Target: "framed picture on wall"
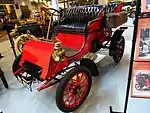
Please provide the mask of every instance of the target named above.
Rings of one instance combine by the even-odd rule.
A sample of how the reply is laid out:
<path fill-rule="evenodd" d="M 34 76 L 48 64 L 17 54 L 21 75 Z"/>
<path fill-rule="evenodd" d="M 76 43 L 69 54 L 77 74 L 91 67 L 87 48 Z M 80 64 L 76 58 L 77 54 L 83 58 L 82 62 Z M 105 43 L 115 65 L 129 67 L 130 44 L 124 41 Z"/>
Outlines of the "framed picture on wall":
<path fill-rule="evenodd" d="M 132 84 L 131 95 L 132 97 L 143 98 L 150 98 L 150 63 L 148 62 L 149 63 L 141 62 L 138 62 L 134 63 L 132 74 Z"/>
<path fill-rule="evenodd" d="M 150 61 L 150 18 L 143 18 L 139 19 L 139 21 L 137 34 L 136 49 L 136 56 L 135 60 L 138 61 Z"/>
<path fill-rule="evenodd" d="M 141 0 L 141 11 L 144 12 L 150 12 L 150 0 Z"/>

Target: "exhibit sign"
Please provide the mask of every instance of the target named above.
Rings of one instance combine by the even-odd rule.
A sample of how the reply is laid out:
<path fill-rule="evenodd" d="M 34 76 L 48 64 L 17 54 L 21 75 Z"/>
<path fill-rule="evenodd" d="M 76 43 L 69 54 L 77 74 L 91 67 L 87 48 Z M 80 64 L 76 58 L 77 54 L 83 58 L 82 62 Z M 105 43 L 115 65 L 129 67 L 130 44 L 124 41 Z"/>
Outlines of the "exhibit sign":
<path fill-rule="evenodd" d="M 131 92 L 132 96 L 131 94 L 132 97 L 145 98 L 150 98 L 150 62 L 134 62 L 132 74 L 132 88 L 131 90 L 132 94 Z"/>
<path fill-rule="evenodd" d="M 141 0 L 141 11 L 144 12 L 150 12 L 150 0 Z"/>
<path fill-rule="evenodd" d="M 136 49 L 136 56 L 135 60 L 138 61 L 150 61 L 150 18 L 140 18 L 139 21 L 137 34 Z"/>
<path fill-rule="evenodd" d="M 150 98 L 150 18 L 144 18 L 140 17 L 138 20 L 137 34 L 136 41 L 136 45 L 135 47 L 136 51 L 136 56 L 133 64 L 132 71 L 132 84 L 131 95 L 132 97 L 143 98 Z"/>

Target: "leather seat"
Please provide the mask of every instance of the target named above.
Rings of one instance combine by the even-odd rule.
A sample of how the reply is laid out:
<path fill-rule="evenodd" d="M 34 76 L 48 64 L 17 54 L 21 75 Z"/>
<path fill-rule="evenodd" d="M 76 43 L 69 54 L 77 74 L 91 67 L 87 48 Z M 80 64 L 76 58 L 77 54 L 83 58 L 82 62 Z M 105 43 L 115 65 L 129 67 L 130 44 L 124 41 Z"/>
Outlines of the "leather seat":
<path fill-rule="evenodd" d="M 60 20 L 59 25 L 54 28 L 56 32 L 62 32 L 79 33 L 85 33 L 89 30 L 87 29 L 88 27 L 88 22 L 92 21 L 93 20 L 98 18 L 100 14 L 103 9 L 105 10 L 105 13 L 109 13 L 113 11 L 118 5 L 121 2 L 112 2 L 108 3 L 106 6 L 100 5 L 88 5 L 76 7 L 65 9 L 67 10 L 64 10 L 62 18 Z"/>
<path fill-rule="evenodd" d="M 58 26 L 55 27 L 55 31 L 58 32 L 63 32 L 78 33 L 84 33 L 88 30 L 87 29 L 88 22 L 97 18 L 98 18 L 98 17 L 100 13 L 103 8 L 103 6 L 93 5 L 85 5 L 87 6 L 82 6 L 70 8 L 65 10 L 63 13 L 63 17 L 62 17 L 60 22 Z"/>

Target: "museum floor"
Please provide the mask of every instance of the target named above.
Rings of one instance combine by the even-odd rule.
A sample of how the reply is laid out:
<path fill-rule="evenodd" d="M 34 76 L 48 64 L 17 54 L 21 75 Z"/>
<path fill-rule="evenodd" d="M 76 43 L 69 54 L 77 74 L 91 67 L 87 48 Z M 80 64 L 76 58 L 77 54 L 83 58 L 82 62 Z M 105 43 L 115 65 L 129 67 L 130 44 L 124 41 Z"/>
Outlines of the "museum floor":
<path fill-rule="evenodd" d="M 99 62 L 97 64 L 100 73 L 98 77 L 93 77 L 93 83 L 92 88 L 90 94 L 82 106 L 76 111 L 73 113 L 109 113 L 109 105 L 113 106 L 113 110 L 114 109 L 118 111 L 122 111 L 124 106 L 124 100 L 125 96 L 127 79 L 129 64 L 129 60 L 131 51 L 132 37 L 133 27 L 131 26 L 125 31 L 124 35 L 126 39 L 126 46 L 124 56 L 120 64 L 116 65 L 110 57 L 106 57 Z M 11 72 L 11 68 L 12 62 L 14 59 L 9 43 L 9 41 L 5 41 L 5 42 L 0 43 L 0 50 L 5 57 L 4 58 L 0 60 L 0 67 L 4 70 L 6 78 L 8 81 L 10 89 L 5 89 L 0 80 L 0 110 L 1 110 L 5 113 L 61 113 L 56 106 L 55 101 L 55 93 L 57 85 L 40 92 L 36 91 L 36 86 L 34 86 L 33 92 L 31 92 L 20 84 L 17 81 Z M 128 112 L 126 113 L 149 113 L 150 109 L 148 105 L 150 104 L 150 100 L 136 99 L 132 99 L 130 98 L 128 106 Z M 100 52 L 100 53 L 104 53 L 106 55 L 109 53 L 105 50 L 101 51 Z M 131 25 L 132 21 L 130 21 L 126 24 Z"/>

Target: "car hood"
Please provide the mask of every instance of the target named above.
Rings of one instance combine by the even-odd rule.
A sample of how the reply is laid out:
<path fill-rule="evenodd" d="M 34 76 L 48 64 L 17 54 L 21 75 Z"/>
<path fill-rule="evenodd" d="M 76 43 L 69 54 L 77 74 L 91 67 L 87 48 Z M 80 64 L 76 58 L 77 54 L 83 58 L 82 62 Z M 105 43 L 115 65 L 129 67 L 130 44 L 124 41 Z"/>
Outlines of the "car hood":
<path fill-rule="evenodd" d="M 20 60 L 20 65 L 23 65 L 24 62 L 27 61 L 33 64 L 40 66 L 42 69 L 41 78 L 44 79 L 45 79 L 45 78 L 48 73 L 49 66 L 51 58 L 51 55 L 54 49 L 54 44 L 53 42 L 49 42 L 36 40 L 31 40 L 27 42 L 26 42 L 23 48 L 21 62 Z"/>

